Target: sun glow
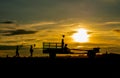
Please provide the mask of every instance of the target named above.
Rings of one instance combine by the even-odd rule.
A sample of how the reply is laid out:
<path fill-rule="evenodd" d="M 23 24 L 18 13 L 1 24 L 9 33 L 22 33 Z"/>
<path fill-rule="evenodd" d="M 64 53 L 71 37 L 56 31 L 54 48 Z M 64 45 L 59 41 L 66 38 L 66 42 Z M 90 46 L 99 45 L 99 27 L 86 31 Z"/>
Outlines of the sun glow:
<path fill-rule="evenodd" d="M 82 29 L 78 29 L 78 30 L 74 35 L 73 33 L 72 37 L 75 42 L 88 42 L 89 40 L 89 35 L 86 29 L 80 28 Z"/>

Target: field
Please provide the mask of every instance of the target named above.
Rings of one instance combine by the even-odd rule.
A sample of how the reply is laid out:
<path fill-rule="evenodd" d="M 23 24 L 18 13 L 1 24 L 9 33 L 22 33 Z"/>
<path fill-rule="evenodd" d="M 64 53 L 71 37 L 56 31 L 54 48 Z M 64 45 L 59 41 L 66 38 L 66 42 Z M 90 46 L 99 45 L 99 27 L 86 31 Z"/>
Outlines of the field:
<path fill-rule="evenodd" d="M 63 74 L 66 75 L 69 73 L 69 77 L 71 75 L 73 75 L 73 73 L 76 73 L 76 76 L 87 76 L 87 77 L 89 76 L 85 74 L 91 74 L 90 77 L 97 76 L 95 75 L 99 76 L 100 75 L 101 77 L 105 76 L 103 77 L 107 76 L 107 77 L 112 75 L 113 77 L 118 76 L 115 74 L 119 74 L 120 66 L 120 55 L 118 54 L 105 54 L 100 57 L 92 58 L 93 59 L 88 58 L 66 57 L 58 57 L 54 58 L 44 57 L 14 57 L 0 58 L 0 63 L 1 69 L 6 69 L 7 72 L 11 72 L 12 69 L 14 72 L 18 71 L 23 73 L 23 72 L 27 73 L 25 72 L 36 73 L 43 73 L 40 75 L 45 74 L 50 74 L 55 76 L 55 74 L 59 76 L 60 75 L 64 76 L 63 75 Z M 52 73 L 54 74 L 51 74 Z"/>

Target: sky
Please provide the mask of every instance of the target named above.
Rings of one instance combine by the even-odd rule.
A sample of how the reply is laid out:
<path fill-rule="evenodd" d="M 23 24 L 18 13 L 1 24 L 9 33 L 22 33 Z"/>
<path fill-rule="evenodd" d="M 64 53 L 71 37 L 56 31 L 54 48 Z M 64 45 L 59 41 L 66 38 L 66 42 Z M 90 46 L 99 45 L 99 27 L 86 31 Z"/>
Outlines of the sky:
<path fill-rule="evenodd" d="M 120 53 L 120 25 L 120 0 L 1 0 L 0 3 L 0 45 L 1 55 L 3 50 L 9 49 L 13 49 L 14 50 L 13 48 L 9 48 L 7 47 L 18 45 L 27 45 L 36 44 L 36 48 L 41 48 L 43 42 L 60 42 L 62 38 L 62 35 L 65 35 L 65 42 L 69 44 L 67 45 L 71 48 L 87 47 L 91 48 L 92 47 L 98 47 L 105 48 L 106 51 L 115 52 Z M 89 35 L 89 41 L 87 42 L 82 43 L 78 41 L 75 41 L 73 37 L 74 34 L 79 33 L 78 29 L 83 29 L 87 30 L 87 34 Z"/>

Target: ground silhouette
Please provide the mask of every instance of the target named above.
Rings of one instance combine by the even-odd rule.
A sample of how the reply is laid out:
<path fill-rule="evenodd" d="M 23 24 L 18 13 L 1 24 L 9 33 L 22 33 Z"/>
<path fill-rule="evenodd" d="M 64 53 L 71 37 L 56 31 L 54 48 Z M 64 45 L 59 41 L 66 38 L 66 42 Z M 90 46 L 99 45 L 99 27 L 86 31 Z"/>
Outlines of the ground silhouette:
<path fill-rule="evenodd" d="M 74 75 L 74 77 L 92 77 L 109 77 L 114 76 L 113 78 L 117 76 L 118 78 L 117 74 L 119 74 L 120 72 L 120 56 L 119 54 L 115 54 L 109 53 L 111 54 L 105 54 L 98 58 L 85 58 L 63 57 L 50 58 L 48 57 L 12 57 L 0 58 L 0 62 L 1 70 L 3 67 L 5 71 L 6 68 L 6 71 L 14 70 L 14 72 L 19 71 L 19 75 L 20 74 L 24 72 L 30 72 L 31 74 L 36 73 L 42 74 L 38 76 L 41 76 L 43 74 L 50 74 L 50 76 L 49 77 L 57 75 L 64 76 L 69 76 L 67 77 Z"/>

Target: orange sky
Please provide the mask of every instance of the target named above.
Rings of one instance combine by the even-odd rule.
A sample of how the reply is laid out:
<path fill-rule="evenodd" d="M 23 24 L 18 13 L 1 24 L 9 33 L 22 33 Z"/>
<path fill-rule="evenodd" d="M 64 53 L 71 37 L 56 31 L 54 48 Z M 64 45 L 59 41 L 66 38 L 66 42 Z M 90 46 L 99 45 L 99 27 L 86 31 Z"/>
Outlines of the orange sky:
<path fill-rule="evenodd" d="M 98 46 L 102 48 L 106 48 L 106 50 L 115 50 L 112 52 L 116 52 L 119 53 L 120 51 L 120 23 L 120 9 L 119 11 L 120 5 L 119 6 L 120 2 L 119 0 L 92 0 L 94 1 L 86 0 L 63 0 L 65 1 L 59 0 L 15 0 L 9 1 L 4 0 L 6 1 L 0 1 L 0 47 L 9 46 L 23 45 L 27 45 L 36 44 L 36 48 L 41 48 L 43 42 L 60 42 L 63 34 L 65 35 L 65 42 L 69 44 L 68 46 L 71 48 L 76 48 L 80 47 L 80 46 L 89 48 Z M 88 31 L 86 32 L 81 34 L 81 33 L 80 29 L 84 29 Z M 79 40 L 83 37 L 84 37 L 81 41 Z M 78 36 L 72 36 L 76 34 Z M 78 38 L 80 39 L 75 39 Z"/>

